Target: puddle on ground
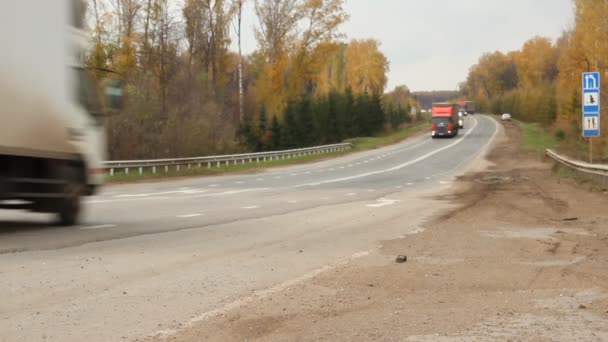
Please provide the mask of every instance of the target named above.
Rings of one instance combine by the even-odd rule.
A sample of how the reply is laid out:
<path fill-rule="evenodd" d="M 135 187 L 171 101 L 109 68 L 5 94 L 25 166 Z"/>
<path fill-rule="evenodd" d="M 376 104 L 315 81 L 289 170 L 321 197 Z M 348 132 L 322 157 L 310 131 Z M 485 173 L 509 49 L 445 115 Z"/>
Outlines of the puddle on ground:
<path fill-rule="evenodd" d="M 479 231 L 480 234 L 485 237 L 496 238 L 523 239 L 548 240 L 554 240 L 553 234 L 568 234 L 586 236 L 595 236 L 584 229 L 568 229 L 546 228 L 507 228 L 509 229 L 483 230 Z"/>

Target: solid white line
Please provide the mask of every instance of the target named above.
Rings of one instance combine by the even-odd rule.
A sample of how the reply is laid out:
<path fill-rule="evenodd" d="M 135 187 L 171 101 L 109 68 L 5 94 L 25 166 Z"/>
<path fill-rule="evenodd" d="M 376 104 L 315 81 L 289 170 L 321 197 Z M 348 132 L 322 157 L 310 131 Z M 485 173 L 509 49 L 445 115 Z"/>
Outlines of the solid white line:
<path fill-rule="evenodd" d="M 419 162 L 439 153 L 443 151 L 453 147 L 461 143 L 464 139 L 466 137 L 473 132 L 478 125 L 477 119 L 475 119 L 475 123 L 473 127 L 461 138 L 455 141 L 450 144 L 431 152 L 417 158 L 391 168 L 379 170 L 374 171 L 356 175 L 352 176 L 334 179 L 313 183 L 304 184 L 295 186 L 295 188 L 314 186 L 325 184 L 340 182 L 361 178 L 370 176 L 394 171 L 399 170 L 406 167 Z"/>
<path fill-rule="evenodd" d="M 261 207 L 257 206 L 247 206 L 245 207 L 241 207 L 241 209 L 248 210 L 258 209 Z"/>
<path fill-rule="evenodd" d="M 378 203 L 365 205 L 368 207 L 372 207 L 377 208 L 381 207 L 388 206 L 395 204 L 399 202 L 399 200 L 395 200 L 383 198 L 377 200 Z"/>
<path fill-rule="evenodd" d="M 192 218 L 202 216 L 202 214 L 186 214 L 184 215 L 179 215 L 176 217 L 181 218 Z"/>
<path fill-rule="evenodd" d="M 102 229 L 113 228 L 117 226 L 113 224 L 103 224 L 105 225 L 100 225 L 84 227 L 81 227 L 80 230 L 95 230 Z"/>

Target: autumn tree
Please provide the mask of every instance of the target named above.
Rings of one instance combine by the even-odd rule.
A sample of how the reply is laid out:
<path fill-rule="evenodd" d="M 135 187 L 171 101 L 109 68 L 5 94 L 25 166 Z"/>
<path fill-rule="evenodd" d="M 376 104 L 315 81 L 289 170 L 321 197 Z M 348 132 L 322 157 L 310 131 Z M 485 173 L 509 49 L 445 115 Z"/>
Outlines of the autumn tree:
<path fill-rule="evenodd" d="M 367 93 L 374 94 L 383 94 L 387 81 L 387 73 L 389 69 L 389 64 L 387 58 L 380 50 L 380 42 L 372 38 L 367 40 L 352 40 L 348 46 L 346 53 L 346 61 L 347 59 L 346 69 L 348 86 L 357 94 Z"/>

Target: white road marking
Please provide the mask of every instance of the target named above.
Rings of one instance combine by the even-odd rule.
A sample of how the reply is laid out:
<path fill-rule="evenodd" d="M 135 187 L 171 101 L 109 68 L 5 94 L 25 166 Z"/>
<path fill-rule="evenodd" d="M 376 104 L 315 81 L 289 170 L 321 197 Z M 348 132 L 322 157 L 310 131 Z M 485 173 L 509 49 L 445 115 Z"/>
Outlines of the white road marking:
<path fill-rule="evenodd" d="M 447 185 L 451 183 L 450 182 L 442 181 L 438 182 L 443 185 Z"/>
<path fill-rule="evenodd" d="M 256 181 L 264 181 L 264 179 L 263 178 L 260 178 L 256 179 Z"/>
<path fill-rule="evenodd" d="M 183 187 L 178 190 L 188 190 L 191 188 L 187 187 Z"/>
<path fill-rule="evenodd" d="M 176 217 L 181 218 L 192 218 L 202 216 L 202 214 L 185 214 L 183 215 L 179 215 Z"/>
<path fill-rule="evenodd" d="M 230 191 L 226 191 L 221 193 L 205 194 L 196 196 L 192 196 L 192 198 L 212 197 L 217 196 L 222 196 L 238 194 L 250 192 L 261 191 L 268 190 L 268 188 L 251 188 L 253 189 L 234 190 Z"/>
<path fill-rule="evenodd" d="M 145 201 L 156 200 L 164 200 L 173 198 L 175 199 L 180 198 L 184 198 L 182 197 L 144 197 L 142 198 L 126 198 L 122 199 L 100 200 L 89 200 L 85 201 L 85 203 L 90 204 L 101 204 L 106 203 L 125 202 L 139 201 L 143 200 Z"/>
<path fill-rule="evenodd" d="M 413 183 L 408 183 L 405 185 L 409 186 L 413 186 L 415 184 Z"/>
<path fill-rule="evenodd" d="M 353 167 L 353 165 L 351 164 L 349 164 L 348 167 Z"/>
<path fill-rule="evenodd" d="M 340 169 L 345 169 L 345 167 L 343 166 L 341 166 Z"/>
<path fill-rule="evenodd" d="M 349 193 L 344 196 L 355 196 L 358 194 L 354 193 Z"/>
<path fill-rule="evenodd" d="M 371 193 L 372 192 L 376 192 L 376 190 L 372 189 L 370 189 L 367 191 Z"/>
<path fill-rule="evenodd" d="M 336 171 L 334 170 L 336 169 L 333 168 L 329 169 L 329 171 Z"/>
<path fill-rule="evenodd" d="M 194 189 L 190 190 L 182 190 L 172 191 L 160 192 L 152 193 L 130 194 L 125 194 L 113 196 L 116 198 L 137 198 L 155 196 L 163 195 L 178 194 L 183 194 L 188 195 L 205 193 L 209 191 L 207 190 L 199 190 Z"/>
<path fill-rule="evenodd" d="M 208 185 L 208 187 L 218 187 L 222 184 L 210 184 L 212 185 Z"/>
<path fill-rule="evenodd" d="M 239 181 L 235 182 L 235 184 L 245 184 L 245 182 L 243 181 Z"/>
<path fill-rule="evenodd" d="M 398 186 L 397 186 L 394 188 L 401 189 L 404 187 L 400 185 Z"/>
<path fill-rule="evenodd" d="M 475 123 L 471 129 L 464 134 L 462 138 L 458 139 L 450 144 L 435 150 L 417 158 L 396 166 L 387 169 L 383 169 L 360 174 L 347 177 L 332 179 L 319 182 L 313 183 L 304 184 L 295 186 L 295 188 L 314 186 L 331 183 L 341 182 L 370 176 L 394 171 L 399 170 L 406 167 L 419 162 L 439 153 L 443 151 L 453 147 L 460 143 L 470 134 L 474 131 L 478 124 L 478 122 L 475 118 Z"/>
<path fill-rule="evenodd" d="M 295 200 L 289 200 L 291 201 L 287 201 L 287 203 L 291 204 L 295 204 L 299 202 Z"/>
<path fill-rule="evenodd" d="M 103 225 L 97 225 L 93 226 L 81 227 L 80 230 L 95 230 L 102 229 L 113 228 L 117 226 L 114 224 L 105 224 Z"/>
<path fill-rule="evenodd" d="M 430 177 L 425 177 L 425 180 L 429 180 L 432 178 Z"/>
<path fill-rule="evenodd" d="M 241 207 L 241 209 L 248 210 L 258 209 L 261 207 L 257 206 L 247 206 L 245 207 Z"/>
<path fill-rule="evenodd" d="M 281 176 L 275 176 L 274 179 L 281 179 Z"/>
<path fill-rule="evenodd" d="M 381 198 L 376 201 L 379 203 L 365 205 L 368 207 L 372 207 L 377 208 L 386 206 L 393 205 L 399 202 L 399 200 L 396 200 L 384 198 Z"/>
<path fill-rule="evenodd" d="M 310 175 L 311 173 L 312 172 L 308 171 L 304 173 L 307 175 Z"/>
<path fill-rule="evenodd" d="M 290 174 L 290 176 L 295 177 L 293 176 L 297 176 L 297 174 L 293 173 L 295 174 Z"/>

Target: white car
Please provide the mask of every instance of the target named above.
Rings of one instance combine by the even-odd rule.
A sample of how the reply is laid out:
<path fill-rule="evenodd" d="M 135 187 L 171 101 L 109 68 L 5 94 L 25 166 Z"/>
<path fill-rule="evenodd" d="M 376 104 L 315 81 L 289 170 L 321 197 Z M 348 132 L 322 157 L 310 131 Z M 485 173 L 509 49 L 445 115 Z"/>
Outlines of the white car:
<path fill-rule="evenodd" d="M 511 119 L 511 115 L 509 113 L 506 113 L 502 114 L 502 120 L 505 121 L 510 121 Z"/>

